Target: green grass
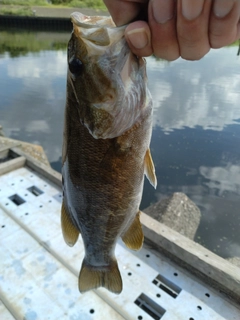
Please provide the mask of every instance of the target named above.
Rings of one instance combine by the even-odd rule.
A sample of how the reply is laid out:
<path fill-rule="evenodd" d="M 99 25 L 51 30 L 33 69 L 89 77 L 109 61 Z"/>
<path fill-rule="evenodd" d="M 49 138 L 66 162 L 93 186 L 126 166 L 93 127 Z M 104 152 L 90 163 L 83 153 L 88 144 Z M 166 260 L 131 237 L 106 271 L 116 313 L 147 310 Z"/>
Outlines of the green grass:
<path fill-rule="evenodd" d="M 45 0 L 1 0 L 1 4 L 6 5 L 14 5 L 18 6 L 22 5 L 27 6 L 31 6 L 35 5 L 37 6 L 41 6 L 44 5 L 42 6 L 48 5 L 47 1 Z"/>
<path fill-rule="evenodd" d="M 98 9 L 106 10 L 106 6 L 104 4 L 102 0 L 71 0 L 67 5 L 71 7 L 89 8 Z"/>
<path fill-rule="evenodd" d="M 61 7 L 62 8 L 67 7 L 88 8 L 106 10 L 106 8 L 102 0 L 52 0 L 52 4 L 50 4 L 45 0 L 1 0 L 0 15 L 8 15 L 29 16 L 33 16 L 33 13 L 31 7 L 34 6 L 47 6 L 53 8 Z"/>
<path fill-rule="evenodd" d="M 1 4 L 4 5 L 11 5 L 22 6 L 20 5 L 29 6 L 49 6 L 53 7 L 57 6 L 66 7 L 76 7 L 87 8 L 102 9 L 106 9 L 106 8 L 102 0 L 54 0 L 50 1 L 53 3 L 49 4 L 46 0 L 1 0 Z"/>
<path fill-rule="evenodd" d="M 31 8 L 32 7 L 23 7 L 25 6 L 19 7 L 15 7 L 8 6 L 0 8 L 0 15 L 9 15 L 26 16 L 33 16 L 33 12 Z"/>

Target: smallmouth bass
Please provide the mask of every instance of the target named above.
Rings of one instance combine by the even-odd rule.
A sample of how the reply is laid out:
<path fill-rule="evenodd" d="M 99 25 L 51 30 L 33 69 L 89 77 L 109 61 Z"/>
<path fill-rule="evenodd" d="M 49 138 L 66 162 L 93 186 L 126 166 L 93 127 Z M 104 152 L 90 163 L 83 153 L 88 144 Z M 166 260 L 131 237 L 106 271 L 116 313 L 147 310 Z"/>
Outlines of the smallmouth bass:
<path fill-rule="evenodd" d="M 85 255 L 80 272 L 78 285 L 81 293 L 101 286 L 115 293 L 120 293 L 122 289 L 122 281 L 115 255 L 115 247 L 119 236 L 129 249 L 137 250 L 142 247 L 144 237 L 139 219 L 140 213 L 139 207 L 142 195 L 144 178 L 144 172 L 151 183 L 155 188 L 157 184 L 154 167 L 149 148 L 152 129 L 152 101 L 147 85 L 145 60 L 132 54 L 124 37 L 124 27 L 116 27 L 110 17 L 89 17 L 76 12 L 71 15 L 73 30 L 68 46 L 68 61 L 67 92 L 63 141 L 62 167 L 63 187 L 63 201 L 61 213 L 61 224 L 64 239 L 69 246 L 74 246 L 81 232 L 85 250 Z"/>

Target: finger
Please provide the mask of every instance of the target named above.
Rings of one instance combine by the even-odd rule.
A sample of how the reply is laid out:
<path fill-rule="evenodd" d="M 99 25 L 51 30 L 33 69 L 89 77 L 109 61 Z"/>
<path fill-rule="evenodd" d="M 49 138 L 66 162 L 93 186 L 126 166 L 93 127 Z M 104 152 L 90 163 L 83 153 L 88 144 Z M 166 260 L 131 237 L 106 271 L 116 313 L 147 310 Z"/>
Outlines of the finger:
<path fill-rule="evenodd" d="M 146 5 L 148 1 L 149 0 L 103 0 L 109 11 L 116 25 L 119 26 L 126 24 L 134 20 L 139 16 L 143 9 Z"/>
<path fill-rule="evenodd" d="M 210 46 L 209 42 L 208 33 L 209 18 L 211 10 L 212 2 L 211 0 L 179 0 L 178 5 L 177 33 L 180 52 L 181 57 L 187 60 L 199 60 L 210 50 Z"/>
<path fill-rule="evenodd" d="M 209 34 L 210 40 L 210 44 L 212 48 L 219 48 L 230 44 L 236 41 L 240 36 L 240 26 L 239 22 L 240 16 L 240 0 L 214 0 L 213 8 L 210 23 Z"/>
<path fill-rule="evenodd" d="M 151 35 L 153 52 L 157 57 L 165 59 L 171 61 L 177 59 L 179 56 L 179 47 L 176 32 L 176 26 L 175 28 L 176 20 L 175 8 L 176 0 L 151 0 L 149 3 L 149 13 L 148 20 L 151 32 Z"/>
<path fill-rule="evenodd" d="M 141 57 L 145 56 L 146 57 L 151 55 L 153 51 L 152 52 L 151 39 L 151 34 L 150 29 L 147 23 L 143 21 L 139 21 L 129 24 L 125 31 L 125 37 L 127 41 L 132 52 L 136 55 Z"/>

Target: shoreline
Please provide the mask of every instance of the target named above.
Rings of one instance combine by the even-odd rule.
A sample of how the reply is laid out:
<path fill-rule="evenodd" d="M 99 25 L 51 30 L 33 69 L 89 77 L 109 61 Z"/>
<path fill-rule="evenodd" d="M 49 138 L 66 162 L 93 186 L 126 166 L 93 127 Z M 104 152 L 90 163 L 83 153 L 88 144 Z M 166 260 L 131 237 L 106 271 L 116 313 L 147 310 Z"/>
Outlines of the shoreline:
<path fill-rule="evenodd" d="M 29 29 L 49 31 L 55 30 L 62 31 L 71 31 L 72 25 L 70 18 L 70 14 L 73 12 L 78 11 L 86 15 L 99 15 L 103 16 L 105 15 L 109 15 L 108 11 L 97 9 L 88 8 L 68 7 L 58 7 L 54 8 L 52 7 L 30 6 L 30 8 L 35 15 L 30 16 L 26 15 L 14 15 L 0 14 L 0 27 L 15 28 Z M 0 5 L 0 12 L 2 7 L 8 7 L 5 5 Z M 14 8 L 20 8 L 20 6 L 8 6 Z"/>
<path fill-rule="evenodd" d="M 69 7 L 62 7 L 56 6 L 57 7 L 50 6 L 52 7 L 44 6 L 29 6 L 28 8 L 32 10 L 32 15 L 2 14 L 1 13 L 1 9 L 10 7 L 9 8 L 13 10 L 16 9 L 26 8 L 28 6 L 18 5 L 20 6 L 14 5 L 4 5 L 0 4 L 0 17 L 6 16 L 19 17 L 21 16 L 26 18 L 27 17 L 45 17 L 64 18 L 68 19 L 69 18 L 71 13 L 75 11 L 79 11 L 86 15 L 107 15 L 109 14 L 107 10 L 95 9 L 91 8 Z"/>

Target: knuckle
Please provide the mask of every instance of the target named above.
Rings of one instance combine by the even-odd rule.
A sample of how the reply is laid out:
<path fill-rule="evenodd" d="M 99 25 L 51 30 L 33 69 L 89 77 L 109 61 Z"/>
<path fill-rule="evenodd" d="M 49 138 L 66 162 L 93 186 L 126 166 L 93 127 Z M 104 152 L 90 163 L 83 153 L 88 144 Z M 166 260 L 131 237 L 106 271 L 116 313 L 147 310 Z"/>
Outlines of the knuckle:
<path fill-rule="evenodd" d="M 211 31 L 209 35 L 209 39 L 211 47 L 215 49 L 220 48 L 227 45 L 233 43 L 235 39 L 235 35 L 233 34 L 229 34 L 225 32 L 213 32 Z"/>
<path fill-rule="evenodd" d="M 153 52 L 156 57 L 162 59 L 170 61 L 173 61 L 179 58 L 180 56 L 180 52 L 179 48 L 178 43 L 174 43 L 159 47 L 157 46 L 153 46 Z"/>
<path fill-rule="evenodd" d="M 178 40 L 180 44 L 180 46 L 185 46 L 183 47 L 192 48 L 190 49 L 197 47 L 198 47 L 199 42 L 201 41 L 201 37 L 197 37 L 193 35 L 188 35 L 188 36 L 185 34 L 179 34 L 178 36 Z"/>
<path fill-rule="evenodd" d="M 163 59 L 169 61 L 173 61 L 179 58 L 180 56 L 179 52 L 172 53 L 172 52 L 159 53 L 159 54 L 154 52 L 154 55 L 158 58 Z"/>
<path fill-rule="evenodd" d="M 181 50 L 181 57 L 186 60 L 193 61 L 200 60 L 202 58 L 209 52 L 210 48 L 211 47 L 207 47 L 203 48 L 199 46 L 200 47 L 196 47 L 195 50 L 188 50 L 188 48 L 185 48 Z"/>

